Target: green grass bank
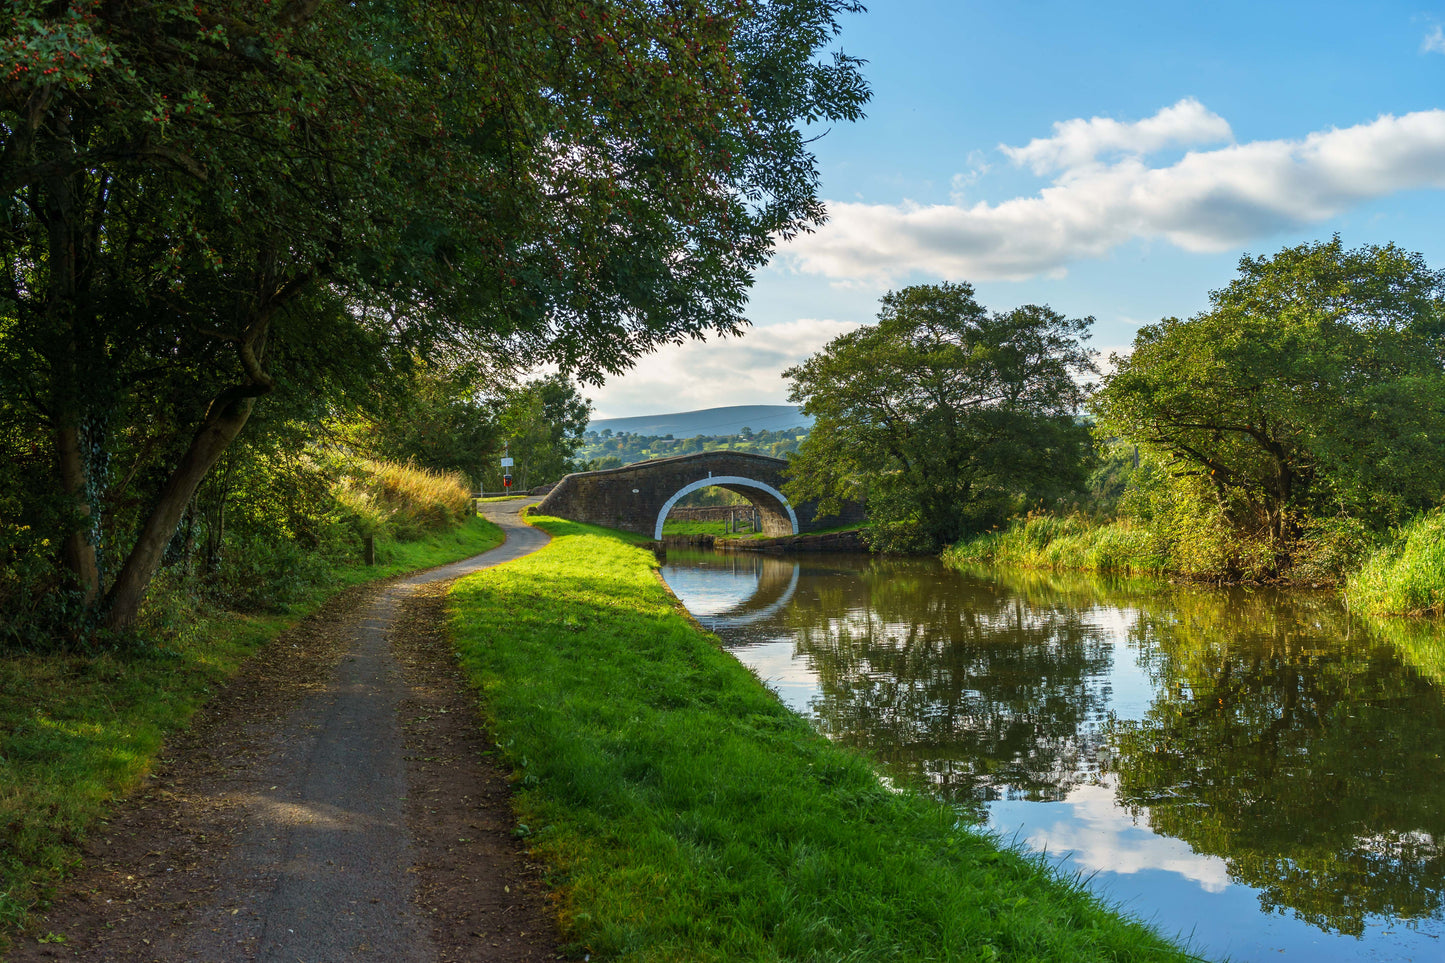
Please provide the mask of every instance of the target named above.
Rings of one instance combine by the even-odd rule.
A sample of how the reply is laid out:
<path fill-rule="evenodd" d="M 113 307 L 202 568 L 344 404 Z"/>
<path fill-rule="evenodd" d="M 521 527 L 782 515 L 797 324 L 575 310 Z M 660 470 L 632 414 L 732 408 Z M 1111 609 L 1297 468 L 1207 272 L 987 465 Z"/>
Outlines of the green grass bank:
<path fill-rule="evenodd" d="M 1147 524 L 1129 519 L 1097 520 L 1080 515 L 1032 514 L 1012 520 L 1007 526 L 958 542 L 941 553 L 944 562 L 955 565 L 1004 565 L 1012 567 L 1127 575 L 1181 575 L 1215 581 L 1249 573 L 1250 565 L 1224 556 L 1269 549 L 1230 541 L 1217 533 L 1195 533 L 1198 537 L 1186 539 L 1158 531 Z M 1295 548 L 1296 558 L 1286 577 L 1297 583 L 1339 586 L 1351 608 L 1364 615 L 1431 617 L 1445 616 L 1445 508 L 1426 512 L 1387 536 L 1370 537 L 1357 528 L 1321 525 L 1306 533 Z"/>
<path fill-rule="evenodd" d="M 886 788 L 869 762 L 816 734 L 683 612 L 657 576 L 655 558 L 628 535 L 555 519 L 534 520 L 555 538 L 542 552 L 458 582 L 451 595 L 454 637 L 500 751 L 517 775 L 519 830 L 551 869 L 566 938 L 598 959 L 632 961 L 795 961 L 1182 960 L 1190 957 L 1143 926 L 1117 917 L 1081 888 L 961 823 L 955 810 L 914 791 Z"/>
<path fill-rule="evenodd" d="M 1359 570 L 1350 576 L 1346 584 L 1346 597 L 1355 609 L 1373 615 L 1395 614 L 1438 617 L 1445 613 L 1445 511 L 1437 510 L 1421 516 L 1399 530 L 1389 542 L 1367 558 Z"/>
<path fill-rule="evenodd" d="M 79 844 L 112 801 L 132 790 L 151 768 L 167 734 L 183 726 L 213 691 L 235 673 L 247 657 L 342 588 L 468 557 L 501 544 L 501 529 L 475 517 L 462 525 L 410 543 L 378 538 L 376 565 L 334 564 L 324 587 L 313 586 L 283 614 L 245 615 L 180 604 L 161 596 L 145 619 L 159 630 L 151 645 L 139 653 L 87 655 L 10 653 L 0 656 L 0 952 L 9 933 L 48 899 L 56 882 L 77 865 Z"/>
<path fill-rule="evenodd" d="M 945 550 L 942 556 L 945 562 L 957 565 L 976 564 L 1137 575 L 1160 575 L 1172 566 L 1164 541 L 1148 528 L 1125 520 L 1098 522 L 1079 515 L 1058 516 L 1046 514 L 1032 514 L 1013 521 L 1003 528 L 961 541 Z"/>

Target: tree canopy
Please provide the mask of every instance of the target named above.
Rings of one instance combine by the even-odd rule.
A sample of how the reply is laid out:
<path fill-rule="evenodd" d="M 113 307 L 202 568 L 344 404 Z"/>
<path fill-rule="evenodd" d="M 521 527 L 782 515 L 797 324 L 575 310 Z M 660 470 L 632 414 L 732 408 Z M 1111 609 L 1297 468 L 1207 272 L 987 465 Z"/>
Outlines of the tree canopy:
<path fill-rule="evenodd" d="M 933 551 L 973 529 L 997 520 L 1020 500 L 1055 498 L 1077 486 L 1088 436 L 1074 416 L 1085 395 L 1075 376 L 1094 369 L 1084 342 L 1093 318 L 1069 319 L 1046 306 L 1028 305 L 1005 312 L 990 312 L 978 303 L 968 283 L 912 286 L 883 296 L 878 324 L 844 334 L 785 375 L 793 382 L 790 398 L 817 419 L 794 460 L 788 496 L 799 500 L 818 499 L 822 513 L 836 511 L 842 498 L 865 499 L 879 545 L 894 550 Z"/>
<path fill-rule="evenodd" d="M 840 53 L 818 60 L 854 0 L 696 0 L 668 5 L 645 0 L 410 0 L 406 2 L 140 3 L 18 1 L 8 5 L 0 64 L 0 434 L 8 454 L 44 483 L 51 507 L 24 506 L 23 515 L 63 546 L 64 565 L 87 605 L 114 628 L 129 625 L 188 499 L 248 421 L 257 402 L 321 406 L 392 372 L 400 360 L 444 351 L 503 367 L 548 362 L 592 380 L 662 343 L 740 329 L 749 278 L 775 242 L 823 219 L 805 125 L 859 117 L 867 95 L 857 61 Z M 143 503 L 121 530 L 100 523 L 107 503 Z M 125 462 L 132 491 L 118 494 L 111 467 Z"/>
<path fill-rule="evenodd" d="M 1338 239 L 1285 249 L 1272 257 L 1242 258 L 1237 279 L 1211 295 L 1211 308 L 1187 320 L 1170 318 L 1139 330 L 1131 355 L 1119 359 L 1091 404 L 1102 432 L 1128 439 L 1166 463 L 1177 479 L 1202 483 L 1216 510 L 1239 531 L 1262 533 L 1287 557 L 1290 543 L 1311 519 L 1346 516 L 1380 528 L 1438 500 L 1445 491 L 1445 272 L 1428 269 L 1421 257 L 1388 245 L 1346 250 Z"/>

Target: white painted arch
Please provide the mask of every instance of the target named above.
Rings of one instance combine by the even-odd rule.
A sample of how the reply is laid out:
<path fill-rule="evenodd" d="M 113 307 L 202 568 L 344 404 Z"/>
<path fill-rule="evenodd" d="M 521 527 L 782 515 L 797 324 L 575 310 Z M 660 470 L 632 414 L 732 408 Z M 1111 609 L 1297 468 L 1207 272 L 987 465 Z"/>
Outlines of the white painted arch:
<path fill-rule="evenodd" d="M 663 506 L 658 515 L 655 526 L 654 539 L 660 541 L 663 536 L 663 527 L 666 517 L 677 502 L 691 492 L 707 487 L 728 485 L 755 488 L 776 498 L 786 511 L 792 526 L 792 534 L 797 535 L 799 531 L 797 518 L 792 506 L 781 492 L 766 483 L 740 476 L 728 476 L 710 476 L 691 483 L 678 490 Z"/>

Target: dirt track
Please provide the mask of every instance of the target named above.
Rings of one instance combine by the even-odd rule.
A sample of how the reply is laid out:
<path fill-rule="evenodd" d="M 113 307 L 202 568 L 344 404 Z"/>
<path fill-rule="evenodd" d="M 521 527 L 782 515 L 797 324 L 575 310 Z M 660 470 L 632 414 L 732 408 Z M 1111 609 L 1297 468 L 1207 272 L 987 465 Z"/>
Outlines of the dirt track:
<path fill-rule="evenodd" d="M 10 960 L 165 961 L 349 961 L 551 960 L 559 958 L 554 927 L 539 876 L 513 837 L 507 777 L 490 762 L 488 744 L 441 630 L 445 585 L 459 576 L 533 552 L 547 537 L 516 519 L 521 501 L 488 506 L 509 536 L 504 546 L 464 562 L 345 593 L 259 654 L 168 748 L 152 779 L 86 845 L 86 864 L 31 935 L 17 939 Z M 50 933 L 64 937 L 64 943 L 37 941 Z"/>

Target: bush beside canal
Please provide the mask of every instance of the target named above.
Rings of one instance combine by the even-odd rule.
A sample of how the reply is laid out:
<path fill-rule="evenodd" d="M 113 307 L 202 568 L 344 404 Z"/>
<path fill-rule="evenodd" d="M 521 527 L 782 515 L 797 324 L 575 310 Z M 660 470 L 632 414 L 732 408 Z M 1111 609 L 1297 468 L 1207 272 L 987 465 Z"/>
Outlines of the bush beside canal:
<path fill-rule="evenodd" d="M 538 554 L 464 580 L 453 591 L 453 625 L 461 658 L 477 688 L 486 722 L 517 779 L 518 830 L 551 869 L 566 938 L 599 958 L 629 960 L 1176 960 L 1188 957 L 1145 927 L 1119 918 L 1081 888 L 960 822 L 957 811 L 911 790 L 886 788 L 868 762 L 817 734 L 686 616 L 658 578 L 654 556 L 620 533 L 553 519 L 537 520 L 555 539 Z"/>

